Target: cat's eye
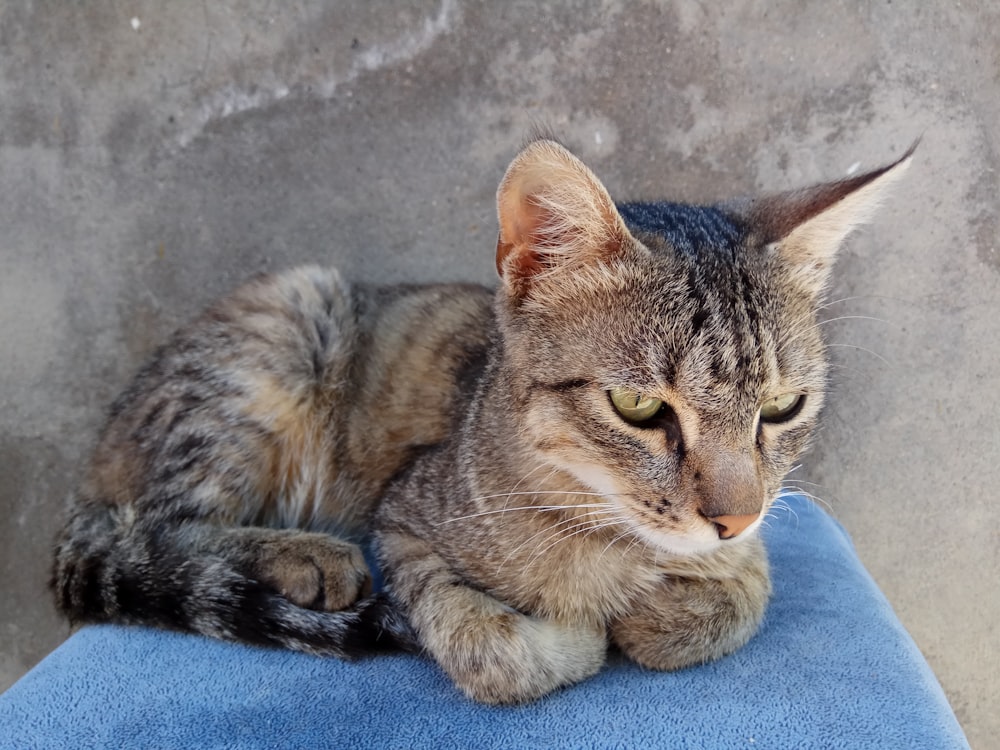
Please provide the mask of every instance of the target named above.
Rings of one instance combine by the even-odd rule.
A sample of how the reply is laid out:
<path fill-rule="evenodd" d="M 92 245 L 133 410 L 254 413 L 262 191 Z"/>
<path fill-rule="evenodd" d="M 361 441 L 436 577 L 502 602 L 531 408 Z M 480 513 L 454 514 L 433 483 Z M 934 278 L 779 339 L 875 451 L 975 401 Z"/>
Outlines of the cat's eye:
<path fill-rule="evenodd" d="M 787 393 L 769 399 L 762 404 L 760 411 L 760 418 L 762 422 L 779 423 L 791 419 L 799 410 L 804 400 L 803 394 Z"/>
<path fill-rule="evenodd" d="M 663 401 L 654 397 L 629 389 L 621 387 L 613 387 L 608 393 L 612 404 L 618 413 L 627 421 L 634 423 L 639 423 L 647 421 L 658 415 L 663 407 Z"/>

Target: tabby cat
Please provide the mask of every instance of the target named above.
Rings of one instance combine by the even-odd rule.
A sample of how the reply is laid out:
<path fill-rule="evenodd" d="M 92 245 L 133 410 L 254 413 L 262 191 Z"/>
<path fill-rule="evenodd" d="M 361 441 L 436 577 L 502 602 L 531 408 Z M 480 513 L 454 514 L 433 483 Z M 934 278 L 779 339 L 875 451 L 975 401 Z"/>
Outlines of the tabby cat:
<path fill-rule="evenodd" d="M 616 205 L 593 173 L 562 146 L 543 138 L 529 143 L 513 161 L 498 189 L 497 292 L 469 285 L 371 287 L 346 284 L 334 270 L 311 267 L 258 277 L 214 305 L 162 347 L 114 405 L 58 540 L 52 584 L 59 608 L 72 620 L 147 623 L 228 639 L 346 657 L 396 647 L 426 650 L 468 696 L 493 705 L 528 701 L 598 672 L 610 642 L 643 666 L 668 671 L 722 657 L 746 643 L 761 622 L 770 591 L 766 554 L 756 531 L 813 429 L 824 398 L 826 365 L 816 314 L 836 248 L 908 165 L 910 152 L 890 167 L 811 189 L 708 207 L 663 203 Z M 372 533 L 388 590 L 376 595 L 359 543 Z"/>

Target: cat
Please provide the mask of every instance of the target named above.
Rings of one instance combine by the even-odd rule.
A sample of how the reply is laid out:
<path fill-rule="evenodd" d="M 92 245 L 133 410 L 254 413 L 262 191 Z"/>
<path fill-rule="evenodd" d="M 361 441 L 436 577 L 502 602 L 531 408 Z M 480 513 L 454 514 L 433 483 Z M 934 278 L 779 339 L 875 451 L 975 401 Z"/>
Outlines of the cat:
<path fill-rule="evenodd" d="M 913 149 L 888 167 L 814 188 L 706 207 L 667 203 L 615 204 L 595 174 L 564 147 L 543 137 L 529 142 L 511 163 L 498 189 L 497 290 L 457 284 L 381 287 L 345 283 L 335 270 L 309 267 L 257 277 L 212 306 L 159 350 L 112 406 L 86 474 L 71 500 L 56 547 L 52 585 L 58 608 L 72 620 L 154 624 L 239 641 L 349 658 L 388 647 L 427 651 L 468 697 L 489 704 L 521 704 L 595 674 L 611 644 L 648 669 L 673 670 L 719 658 L 743 646 L 759 627 L 771 591 L 766 552 L 756 532 L 813 430 L 825 396 L 827 365 L 816 318 L 836 249 L 908 167 Z M 375 595 L 360 544 L 371 534 L 387 590 Z"/>

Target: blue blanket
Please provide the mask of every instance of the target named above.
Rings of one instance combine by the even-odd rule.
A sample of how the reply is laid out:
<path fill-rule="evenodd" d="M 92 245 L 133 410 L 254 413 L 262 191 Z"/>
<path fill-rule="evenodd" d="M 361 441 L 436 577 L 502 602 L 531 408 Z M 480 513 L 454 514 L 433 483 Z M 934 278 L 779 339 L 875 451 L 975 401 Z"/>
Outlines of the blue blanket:
<path fill-rule="evenodd" d="M 597 677 L 521 708 L 491 708 L 473 704 L 460 695 L 430 660 L 406 655 L 384 656 L 353 663 L 220 643 L 203 638 L 140 628 L 101 626 L 82 629 L 0 697 L 0 748 L 158 747 L 375 748 L 894 748 L 941 750 L 968 746 L 934 676 L 859 560 L 844 530 L 805 498 L 790 497 L 787 509 L 775 509 L 765 530 L 776 589 L 762 631 L 741 651 L 716 663 L 676 673 L 648 672 L 616 656 Z"/>

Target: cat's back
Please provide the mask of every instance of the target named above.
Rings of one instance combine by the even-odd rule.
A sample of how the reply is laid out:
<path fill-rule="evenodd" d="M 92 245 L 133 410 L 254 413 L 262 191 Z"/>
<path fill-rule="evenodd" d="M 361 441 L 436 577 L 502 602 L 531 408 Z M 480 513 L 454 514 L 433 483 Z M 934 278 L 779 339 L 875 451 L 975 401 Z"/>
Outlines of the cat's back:
<path fill-rule="evenodd" d="M 473 284 L 435 284 L 431 285 L 355 286 L 360 336 L 350 380 L 350 392 L 342 400 L 350 411 L 345 454 L 363 476 L 378 478 L 380 491 L 388 477 L 386 467 L 400 467 L 413 446 L 429 446 L 445 440 L 454 430 L 474 392 L 495 333 L 492 290 Z"/>
<path fill-rule="evenodd" d="M 364 522 L 385 483 L 408 459 L 415 448 L 443 441 L 484 357 L 492 326 L 492 293 L 484 287 L 457 284 L 378 286 L 348 284 L 335 269 L 307 266 L 253 278 L 209 307 L 161 348 L 113 406 L 82 493 L 102 503 L 142 504 L 155 513 L 172 506 L 162 498 L 178 493 L 173 484 L 192 481 L 192 467 L 203 465 L 211 481 L 212 504 L 227 506 L 222 515 L 237 523 L 258 522 L 281 526 L 334 526 L 350 528 Z M 230 486 L 222 480 L 231 475 L 240 479 Z"/>

